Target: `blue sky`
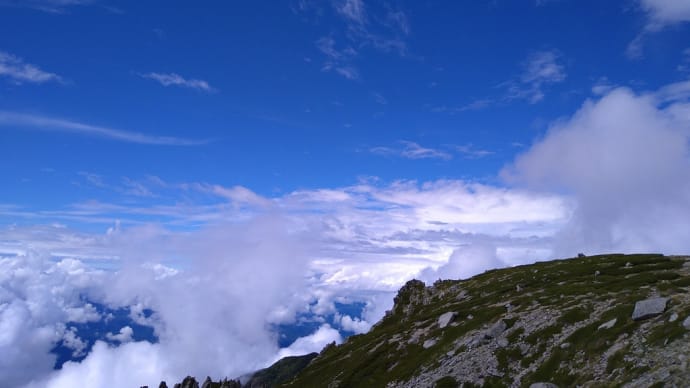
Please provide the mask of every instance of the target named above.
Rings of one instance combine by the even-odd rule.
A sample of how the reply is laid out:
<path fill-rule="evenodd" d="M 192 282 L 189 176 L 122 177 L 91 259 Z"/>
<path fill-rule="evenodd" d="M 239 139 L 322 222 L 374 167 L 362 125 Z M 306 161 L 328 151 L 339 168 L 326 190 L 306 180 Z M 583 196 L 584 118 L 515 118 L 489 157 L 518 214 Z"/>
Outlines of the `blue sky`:
<path fill-rule="evenodd" d="M 686 78 L 688 73 L 676 70 L 686 61 L 688 26 L 679 23 L 644 36 L 641 55 L 632 59 L 625 50 L 649 22 L 649 13 L 637 2 L 504 1 L 450 2 L 374 2 L 352 7 L 346 3 L 295 1 L 282 4 L 219 2 L 166 6 L 161 2 L 4 1 L 0 18 L 0 50 L 22 66 L 32 66 L 49 78 L 21 79 L 6 71 L 0 78 L 0 103 L 5 116 L 0 129 L 1 173 L 6 184 L 0 202 L 47 208 L 110 195 L 84 186 L 84 173 L 98 175 L 111 182 L 155 176 L 174 182 L 197 181 L 246 186 L 267 197 L 302 188 L 329 187 L 352 184 L 361 176 L 375 176 L 384 180 L 456 178 L 492 181 L 498 169 L 544 132 L 549 123 L 577 109 L 598 84 L 631 85 L 646 91 Z M 157 137 L 165 136 L 200 142 L 196 145 L 154 145 L 59 130 L 46 123 L 26 125 L 16 116 L 52 119 Z M 186 83 L 165 85 L 150 75 L 178 76 Z"/>
<path fill-rule="evenodd" d="M 366 332 L 391 308 L 396 291 L 408 280 L 464 279 L 489 269 L 602 252 L 657 252 L 686 255 L 690 250 L 690 4 L 687 0 L 577 1 L 573 0 L 379 1 L 358 0 L 228 1 L 180 2 L 89 0 L 0 0 L 0 327 L 4 328 L 0 351 L 9 361 L 0 366 L 0 381 L 16 387 L 137 386 L 179 381 L 187 375 L 233 378 L 267 366 L 280 357 L 316 351 L 348 334 Z M 56 346 L 73 360 L 54 371 Z M 277 328 L 289 328 L 298 338 L 288 345 Z M 75 327 L 102 327 L 101 338 L 79 331 Z M 137 332 L 139 327 L 153 328 L 155 344 Z M 108 310 L 121 312 L 131 320 L 110 321 Z"/>

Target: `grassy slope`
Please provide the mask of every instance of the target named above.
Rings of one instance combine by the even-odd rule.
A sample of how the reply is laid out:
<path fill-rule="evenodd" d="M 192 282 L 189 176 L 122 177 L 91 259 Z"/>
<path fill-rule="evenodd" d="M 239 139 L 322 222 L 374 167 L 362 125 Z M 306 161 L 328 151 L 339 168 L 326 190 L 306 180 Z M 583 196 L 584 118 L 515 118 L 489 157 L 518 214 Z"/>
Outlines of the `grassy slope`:
<path fill-rule="evenodd" d="M 688 293 L 690 278 L 682 268 L 685 261 L 659 255 L 616 255 L 612 254 L 556 261 L 490 271 L 464 281 L 437 281 L 432 290 L 420 288 L 420 284 L 411 284 L 399 292 L 394 310 L 368 333 L 351 337 L 342 345 L 328 347 L 292 381 L 283 386 L 298 387 L 383 387 L 391 381 L 406 381 L 418 374 L 438 367 L 441 359 L 469 351 L 465 345 L 458 346 L 459 339 L 501 319 L 513 327 L 507 331 L 509 340 L 526 343 L 536 350 L 525 358 L 515 347 L 498 348 L 494 355 L 503 376 L 484 379 L 486 385 L 515 385 L 514 377 L 521 374 L 520 385 L 527 385 L 531 382 L 549 380 L 569 385 L 588 381 L 593 377 L 585 371 L 569 375 L 568 369 L 558 368 L 561 364 L 575 359 L 585 364 L 600 357 L 617 338 L 636 329 L 641 324 L 630 319 L 635 302 L 654 294 L 669 296 Z M 551 325 L 527 334 L 519 324 L 522 314 L 533 310 L 535 305 L 560 314 Z M 624 355 L 626 349 L 608 358 L 607 372 L 620 381 L 628 380 L 646 371 L 626 363 Z M 648 336 L 651 343 L 672 341 L 686 334 L 677 321 L 675 325 L 660 325 Z M 457 311 L 460 318 L 456 325 L 441 329 L 434 323 L 441 314 L 448 311 Z M 423 340 L 411 343 L 409 339 L 422 328 L 427 328 L 423 338 L 436 338 L 437 344 L 427 349 L 422 346 Z M 568 332 L 568 348 L 553 347 L 551 339 Z M 613 330 L 595 332 L 599 325 L 613 318 L 619 319 Z M 681 306 L 681 321 L 690 311 L 687 306 Z M 441 382 L 452 387 L 452 378 Z M 603 312 L 593 307 L 607 305 Z M 405 305 L 410 298 L 418 302 Z M 508 302 L 512 308 L 506 315 Z"/>

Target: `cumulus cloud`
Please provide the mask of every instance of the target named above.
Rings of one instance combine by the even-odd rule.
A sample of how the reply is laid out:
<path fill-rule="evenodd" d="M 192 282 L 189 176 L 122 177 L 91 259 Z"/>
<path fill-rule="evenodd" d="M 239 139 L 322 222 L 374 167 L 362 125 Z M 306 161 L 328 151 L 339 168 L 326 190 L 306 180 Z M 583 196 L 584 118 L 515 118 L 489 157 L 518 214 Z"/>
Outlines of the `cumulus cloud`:
<path fill-rule="evenodd" d="M 35 83 L 37 84 L 49 82 L 63 82 L 62 78 L 57 74 L 45 71 L 35 65 L 27 63 L 21 58 L 6 52 L 0 50 L 0 77 L 3 77 L 16 84 L 31 83 Z"/>
<path fill-rule="evenodd" d="M 219 225 L 194 235 L 153 233 L 145 228 L 122 229 L 101 236 L 99 241 L 119 257 L 114 271 L 95 270 L 85 260 L 65 259 L 54 262 L 49 255 L 38 256 L 33 253 L 3 258 L 0 282 L 2 339 L 0 348 L 7 356 L 0 365 L 0 376 L 11 386 L 21 386 L 32 381 L 35 386 L 74 386 L 75 379 L 82 379 L 79 385 L 100 386 L 106 381 L 124 386 L 154 385 L 162 379 L 176 381 L 190 373 L 200 376 L 237 376 L 262 367 L 273 360 L 279 350 L 266 319 L 276 307 L 290 304 L 291 296 L 303 288 L 306 261 L 299 235 L 292 232 L 277 216 L 239 225 Z M 122 327 L 118 334 L 109 333 L 105 338 L 122 343 L 117 348 L 98 343 L 82 363 L 66 363 L 61 371 L 50 372 L 56 359 L 49 352 L 59 339 L 67 340 L 66 346 L 79 351 L 79 340 L 64 329 L 66 323 L 82 316 L 71 313 L 81 307 L 87 308 L 92 300 L 112 308 L 130 307 L 135 322 L 153 326 L 160 343 L 154 344 L 131 342 L 133 331 L 129 326 Z M 154 263 L 162 261 L 177 263 L 185 268 L 161 277 Z M 150 318 L 142 314 L 145 307 L 155 312 Z M 135 362 L 142 362 L 135 373 L 129 373 Z M 65 245 L 76 244 L 76 240 L 62 241 Z"/>
<path fill-rule="evenodd" d="M 178 86 L 208 92 L 216 91 L 207 81 L 197 79 L 186 79 L 178 74 L 174 73 L 163 73 L 152 72 L 139 75 L 143 78 L 155 80 L 164 86 Z"/>
<path fill-rule="evenodd" d="M 490 269 L 505 267 L 507 264 L 498 258 L 496 247 L 489 243 L 483 242 L 477 242 L 454 250 L 447 262 L 436 268 L 428 268 L 421 272 L 420 277 L 424 282 L 431 283 L 439 279 L 466 279 Z"/>
<path fill-rule="evenodd" d="M 123 326 L 117 334 L 109 333 L 106 334 L 106 338 L 111 341 L 116 341 L 122 343 L 132 342 L 133 330 L 130 326 Z"/>
<path fill-rule="evenodd" d="M 556 252 L 560 255 L 571 255 L 579 251 L 648 251 L 681 252 L 690 250 L 687 240 L 679 237 L 690 232 L 690 226 L 685 216 L 690 210 L 690 162 L 688 156 L 688 138 L 690 131 L 688 88 L 686 82 L 667 86 L 654 93 L 636 93 L 626 88 L 617 88 L 597 100 L 589 100 L 570 118 L 552 126 L 546 135 L 524 154 L 518 157 L 513 166 L 505 170 L 504 174 L 508 179 L 537 189 L 566 191 L 574 194 L 577 200 L 577 207 L 571 221 L 558 233 Z"/>
<path fill-rule="evenodd" d="M 319 352 L 325 346 L 334 342 L 338 344 L 342 342 L 342 338 L 339 332 L 327 324 L 323 324 L 317 331 L 310 335 L 299 338 L 295 341 L 289 347 L 281 349 L 275 360 L 289 356 L 302 355 L 314 352 Z"/>
<path fill-rule="evenodd" d="M 353 318 L 348 315 L 341 315 L 338 320 L 340 325 L 343 330 L 359 334 L 368 332 L 372 325 L 372 324 L 366 321 L 359 318 Z"/>

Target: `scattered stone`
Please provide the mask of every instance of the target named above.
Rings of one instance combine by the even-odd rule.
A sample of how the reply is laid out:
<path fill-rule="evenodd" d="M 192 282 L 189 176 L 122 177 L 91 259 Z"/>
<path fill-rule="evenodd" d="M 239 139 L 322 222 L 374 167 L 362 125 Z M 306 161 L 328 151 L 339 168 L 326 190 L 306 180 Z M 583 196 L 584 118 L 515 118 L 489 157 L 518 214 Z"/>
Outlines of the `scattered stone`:
<path fill-rule="evenodd" d="M 668 322 L 675 322 L 678 318 L 678 314 L 674 312 L 674 314 L 673 312 L 669 318 Z"/>
<path fill-rule="evenodd" d="M 424 349 L 427 349 L 435 345 L 437 341 L 435 340 L 437 339 L 429 339 L 424 342 L 422 346 L 423 346 Z"/>
<path fill-rule="evenodd" d="M 668 298 L 661 297 L 657 298 L 653 298 L 640 301 L 636 302 L 632 316 L 632 320 L 640 320 L 655 316 L 663 313 L 665 309 L 668 302 Z"/>
<path fill-rule="evenodd" d="M 565 342 L 560 345 L 561 350 L 562 349 L 565 349 L 569 348 L 571 344 L 567 342 Z"/>
<path fill-rule="evenodd" d="M 507 328 L 507 324 L 501 319 L 489 328 L 485 334 L 485 338 L 489 339 L 496 338 L 502 334 Z"/>
<path fill-rule="evenodd" d="M 510 312 L 513 308 L 513 306 L 509 303 L 507 303 L 504 307 L 506 308 L 507 312 Z"/>
<path fill-rule="evenodd" d="M 471 320 L 472 319 L 474 318 L 472 314 L 468 314 L 467 319 Z"/>
<path fill-rule="evenodd" d="M 605 329 L 609 329 L 613 327 L 616 323 L 617 322 L 617 318 L 614 318 L 602 324 L 598 327 L 598 330 Z"/>
<path fill-rule="evenodd" d="M 558 386 L 552 383 L 546 382 L 536 382 L 538 383 L 534 383 L 529 386 L 531 388 L 558 388 Z"/>
<path fill-rule="evenodd" d="M 509 345 L 509 341 L 505 338 L 499 338 L 497 341 L 497 345 L 502 348 L 506 347 Z"/>
<path fill-rule="evenodd" d="M 594 274 L 594 278 L 596 279 L 598 275 L 599 276 L 601 274 L 599 270 L 596 270 Z"/>
<path fill-rule="evenodd" d="M 630 262 L 628 262 L 626 263 L 624 268 L 628 268 L 626 269 L 632 268 L 632 263 Z"/>
<path fill-rule="evenodd" d="M 457 313 L 455 312 L 447 312 L 443 314 L 438 318 L 438 324 L 441 329 L 445 328 L 457 315 Z"/>
<path fill-rule="evenodd" d="M 682 324 L 684 328 L 690 330 L 690 316 L 688 316 L 682 323 Z"/>
<path fill-rule="evenodd" d="M 525 343 L 521 343 L 519 346 L 520 352 L 522 356 L 524 356 L 529 353 L 530 347 L 529 345 Z"/>

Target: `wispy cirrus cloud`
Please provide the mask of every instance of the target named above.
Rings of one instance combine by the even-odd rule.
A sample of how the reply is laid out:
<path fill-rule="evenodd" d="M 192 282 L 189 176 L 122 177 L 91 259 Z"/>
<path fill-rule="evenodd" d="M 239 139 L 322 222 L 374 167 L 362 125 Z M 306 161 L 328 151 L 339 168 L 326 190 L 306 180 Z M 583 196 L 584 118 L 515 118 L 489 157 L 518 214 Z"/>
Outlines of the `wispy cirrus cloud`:
<path fill-rule="evenodd" d="M 7 111 L 0 111 L 0 127 L 10 128 L 20 128 L 38 131 L 47 131 L 71 133 L 86 136 L 98 137 L 111 140 L 140 144 L 155 145 L 180 146 L 193 146 L 206 144 L 210 140 L 203 140 L 180 138 L 176 137 L 151 135 L 142 133 L 92 125 L 64 119 Z"/>
<path fill-rule="evenodd" d="M 326 58 L 322 66 L 321 70 L 326 72 L 333 71 L 342 76 L 348 79 L 354 80 L 359 78 L 359 71 L 352 65 L 352 61 L 359 53 L 349 45 L 340 49 L 336 48 L 336 43 L 333 37 L 321 37 L 316 43 L 318 48 Z"/>
<path fill-rule="evenodd" d="M 467 159 L 477 159 L 485 157 L 494 154 L 494 152 L 489 150 L 474 147 L 472 144 L 468 144 L 464 145 L 457 145 L 453 147 L 457 152 Z"/>
<path fill-rule="evenodd" d="M 452 159 L 452 155 L 445 151 L 438 149 L 424 147 L 415 142 L 402 140 L 404 141 L 399 141 L 401 147 L 388 147 L 382 146 L 374 147 L 369 149 L 370 153 L 386 156 L 394 156 L 409 159 L 437 159 L 448 160 Z"/>
<path fill-rule="evenodd" d="M 4 6 L 28 8 L 51 13 L 65 13 L 68 7 L 91 5 L 98 3 L 96 0 L 0 0 L 0 6 Z"/>
<path fill-rule="evenodd" d="M 139 74 L 142 78 L 154 80 L 166 87 L 169 86 L 176 86 L 188 88 L 206 92 L 212 92 L 216 91 L 207 81 L 198 79 L 186 79 L 178 74 L 174 73 L 163 73 L 151 72 L 144 74 Z"/>
<path fill-rule="evenodd" d="M 470 111 L 476 111 L 497 105 L 503 105 L 515 101 L 526 101 L 530 104 L 536 104 L 544 99 L 549 88 L 566 80 L 567 74 L 562 56 L 557 50 L 544 50 L 531 53 L 520 65 L 520 73 L 512 78 L 496 86 L 500 94 L 496 96 L 479 98 L 463 105 L 426 105 L 432 112 L 454 114 Z"/>
<path fill-rule="evenodd" d="M 60 83 L 64 81 L 59 75 L 49 72 L 43 70 L 36 65 L 25 62 L 22 58 L 0 50 L 0 77 L 6 78 L 11 82 L 16 84 L 31 83 L 39 84 L 49 82 L 56 82 Z"/>
<path fill-rule="evenodd" d="M 551 50 L 549 51 L 540 51 L 532 53 L 522 65 L 523 70 L 518 79 L 504 83 L 507 89 L 506 100 L 512 100 L 519 99 L 526 100 L 532 104 L 539 102 L 545 97 L 545 89 L 550 85 L 556 84 L 564 81 L 567 77 L 561 56 L 558 52 Z"/>
<path fill-rule="evenodd" d="M 369 48 L 385 53 L 394 52 L 402 56 L 407 55 L 407 47 L 404 37 L 410 33 L 410 24 L 404 11 L 387 5 L 373 13 L 362 0 L 332 0 L 330 4 L 332 12 L 345 23 L 345 29 L 340 33 L 331 33 L 316 40 L 316 47 L 325 57 L 321 71 L 331 71 L 350 80 L 357 80 L 360 76 L 355 61 L 363 51 Z M 319 5 L 301 1 L 294 10 L 301 13 L 313 9 L 317 9 L 319 16 L 324 10 Z"/>

